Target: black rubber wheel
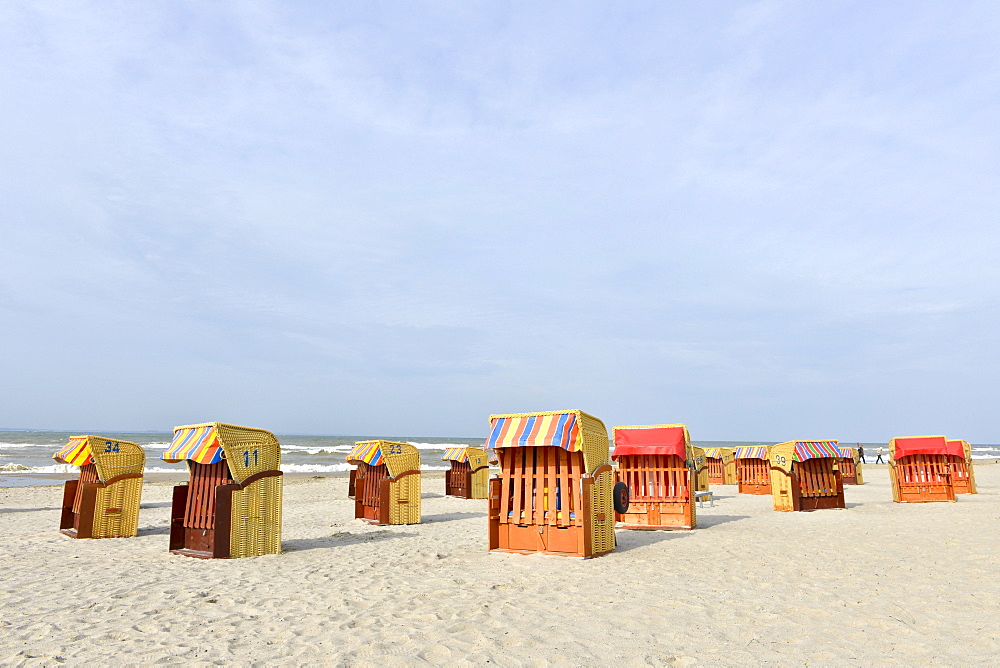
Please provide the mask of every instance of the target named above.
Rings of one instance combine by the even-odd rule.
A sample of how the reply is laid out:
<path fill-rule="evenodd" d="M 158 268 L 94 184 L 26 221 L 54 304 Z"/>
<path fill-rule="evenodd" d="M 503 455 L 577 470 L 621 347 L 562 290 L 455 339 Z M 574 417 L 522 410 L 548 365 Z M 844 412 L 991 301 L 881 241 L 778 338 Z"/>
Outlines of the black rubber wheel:
<path fill-rule="evenodd" d="M 615 511 L 620 514 L 626 513 L 629 507 L 630 500 L 629 487 L 623 482 L 617 482 L 614 486 L 612 495 Z"/>

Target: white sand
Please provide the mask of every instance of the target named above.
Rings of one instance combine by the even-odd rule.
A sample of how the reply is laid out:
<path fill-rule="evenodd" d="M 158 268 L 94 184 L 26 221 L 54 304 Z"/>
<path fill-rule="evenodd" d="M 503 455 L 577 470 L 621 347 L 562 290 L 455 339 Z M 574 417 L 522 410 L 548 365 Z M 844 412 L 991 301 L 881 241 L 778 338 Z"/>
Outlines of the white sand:
<path fill-rule="evenodd" d="M 136 539 L 74 540 L 57 533 L 61 488 L 0 488 L 0 662 L 6 665 L 178 663 L 401 665 L 421 664 L 578 665 L 918 665 L 998 665 L 1000 650 L 1000 464 L 978 466 L 979 495 L 961 495 L 957 503 L 893 504 L 885 467 L 866 467 L 867 485 L 847 488 L 848 509 L 802 513 L 774 513 L 769 497 L 737 495 L 733 486 L 716 487 L 716 507 L 699 509 L 701 528 L 688 532 L 619 531 L 617 552 L 591 560 L 486 553 L 486 502 L 445 498 L 441 476 L 426 478 L 423 525 L 373 528 L 354 520 L 344 478 L 287 480 L 283 554 L 238 560 L 202 560 L 173 556 L 166 551 L 170 485 L 147 484 Z"/>

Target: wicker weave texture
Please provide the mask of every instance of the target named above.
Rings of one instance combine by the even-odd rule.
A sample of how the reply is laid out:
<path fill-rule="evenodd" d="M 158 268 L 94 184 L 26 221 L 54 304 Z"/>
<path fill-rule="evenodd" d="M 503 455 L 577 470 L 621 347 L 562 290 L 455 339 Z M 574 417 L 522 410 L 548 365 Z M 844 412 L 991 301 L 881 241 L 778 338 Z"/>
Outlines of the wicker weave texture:
<path fill-rule="evenodd" d="M 484 499 L 488 497 L 488 482 L 489 478 L 488 457 L 484 449 L 472 447 L 465 448 L 468 455 L 470 468 L 474 471 L 471 476 L 472 481 L 471 494 L 471 499 Z"/>
<path fill-rule="evenodd" d="M 704 449 L 696 446 L 692 446 L 689 442 L 687 447 L 688 459 L 691 463 L 693 476 L 694 491 L 709 491 L 710 486 L 709 479 L 709 472 Z"/>
<path fill-rule="evenodd" d="M 421 523 L 421 474 L 404 476 L 401 480 L 390 483 L 391 500 L 389 507 L 390 515 L 389 524 L 412 524 Z"/>
<path fill-rule="evenodd" d="M 282 496 L 283 484 L 281 475 L 256 480 L 244 489 L 233 493 L 232 503 L 230 557 L 235 558 L 281 553 Z"/>
<path fill-rule="evenodd" d="M 245 479 L 255 474 L 280 469 L 280 445 L 276 437 L 270 432 L 266 430 L 216 422 L 210 424 L 215 427 L 229 466 L 235 480 L 242 483 Z M 205 425 L 191 425 L 183 428 L 197 427 Z"/>
<path fill-rule="evenodd" d="M 616 546 L 614 512 L 612 493 L 614 484 L 614 471 L 609 468 L 597 477 L 591 488 L 591 497 L 590 501 L 592 553 L 596 555 L 614 550 Z M 583 436 L 583 450 L 585 467 L 588 474 L 592 475 L 597 468 L 606 465 L 610 465 L 610 453 L 608 433 L 606 426 L 601 420 L 581 411 L 575 411 L 580 424 Z"/>
<path fill-rule="evenodd" d="M 131 537 L 136 536 L 142 489 L 142 478 L 129 478 L 112 483 L 97 490 L 94 514 L 93 537 L 100 538 Z M 132 442 L 89 435 L 88 442 L 101 483 L 126 474 L 144 474 L 145 454 L 140 446 Z"/>

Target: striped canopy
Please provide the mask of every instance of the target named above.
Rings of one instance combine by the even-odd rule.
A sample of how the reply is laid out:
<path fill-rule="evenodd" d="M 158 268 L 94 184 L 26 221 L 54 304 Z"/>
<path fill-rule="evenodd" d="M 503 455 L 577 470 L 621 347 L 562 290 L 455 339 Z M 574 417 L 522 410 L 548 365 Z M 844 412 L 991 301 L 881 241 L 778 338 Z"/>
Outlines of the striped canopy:
<path fill-rule="evenodd" d="M 735 458 L 740 459 L 768 459 L 768 446 L 741 446 L 733 449 Z"/>
<path fill-rule="evenodd" d="M 466 447 L 453 447 L 445 449 L 445 450 L 442 456 L 442 461 L 455 461 L 461 463 L 465 463 L 469 461 L 468 451 Z"/>
<path fill-rule="evenodd" d="M 77 466 L 83 466 L 94 462 L 94 460 L 88 442 L 89 436 L 72 436 L 66 446 L 53 455 L 53 459 Z"/>
<path fill-rule="evenodd" d="M 706 457 L 708 458 L 721 459 L 723 456 L 723 450 L 727 450 L 720 447 L 714 447 L 712 448 L 703 448 Z"/>
<path fill-rule="evenodd" d="M 841 458 L 849 459 L 853 459 L 855 454 L 855 449 L 851 447 L 847 446 L 837 446 L 841 454 Z"/>
<path fill-rule="evenodd" d="M 843 456 L 836 440 L 830 440 L 828 441 L 799 441 L 795 442 L 795 457 L 797 461 L 803 461 L 815 458 L 832 458 L 839 459 Z"/>
<path fill-rule="evenodd" d="M 385 463 L 385 459 L 378 440 L 369 442 L 359 442 L 355 444 L 346 459 L 348 463 L 354 464 L 363 463 L 373 466 L 377 466 Z"/>
<path fill-rule="evenodd" d="M 215 427 L 211 425 L 204 425 L 195 427 L 180 427 L 175 429 L 171 444 L 167 451 L 162 454 L 161 459 L 168 462 L 176 462 L 188 460 L 201 464 L 213 464 L 224 460 L 224 452 Z"/>
<path fill-rule="evenodd" d="M 488 448 L 527 447 L 556 446 L 571 452 L 582 451 L 583 439 L 576 414 L 568 413 L 543 415 L 503 417 L 495 418 L 492 423 L 491 432 L 487 442 Z"/>

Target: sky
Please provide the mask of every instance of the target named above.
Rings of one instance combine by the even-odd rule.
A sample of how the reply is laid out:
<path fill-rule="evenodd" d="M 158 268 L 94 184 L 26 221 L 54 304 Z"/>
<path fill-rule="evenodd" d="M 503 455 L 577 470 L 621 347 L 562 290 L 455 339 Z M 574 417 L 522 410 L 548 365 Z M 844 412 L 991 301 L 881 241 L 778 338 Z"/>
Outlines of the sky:
<path fill-rule="evenodd" d="M 485 437 L 492 413 L 582 409 L 613 425 L 686 423 L 694 440 L 838 439 L 877 442 L 904 435 L 942 434 L 979 443 L 1000 443 L 997 403 L 1000 354 L 1000 8 L 996 2 L 341 2 L 3 2 L 0 13 L 0 428 L 169 431 L 173 426 L 217 419 L 282 433 Z"/>

